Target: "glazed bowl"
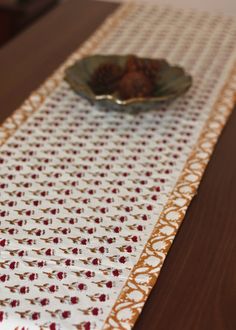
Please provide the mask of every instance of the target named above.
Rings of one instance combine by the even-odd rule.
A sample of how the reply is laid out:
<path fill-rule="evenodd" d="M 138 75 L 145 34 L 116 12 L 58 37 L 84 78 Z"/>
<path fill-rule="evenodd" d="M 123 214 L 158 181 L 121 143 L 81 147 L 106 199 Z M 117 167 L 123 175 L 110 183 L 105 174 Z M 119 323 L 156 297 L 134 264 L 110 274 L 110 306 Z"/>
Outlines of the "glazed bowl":
<path fill-rule="evenodd" d="M 124 69 L 128 59 L 131 55 L 93 55 L 91 56 L 85 57 L 77 61 L 71 66 L 66 69 L 65 75 L 65 79 L 76 93 L 90 101 L 91 103 L 103 108 L 113 109 L 121 111 L 136 110 L 144 110 L 157 108 L 164 103 L 169 102 L 182 95 L 188 91 L 192 84 L 192 77 L 186 73 L 184 69 L 178 66 L 172 66 L 164 59 L 159 59 L 158 62 L 159 67 L 158 72 L 155 77 L 154 88 L 151 96 L 145 97 L 134 97 L 126 99 L 122 99 L 118 92 L 98 94 L 94 91 L 90 84 L 91 78 L 96 70 L 102 65 L 106 63 L 118 65 L 123 69 Z M 139 58 L 147 62 L 154 59 L 145 58 Z"/>

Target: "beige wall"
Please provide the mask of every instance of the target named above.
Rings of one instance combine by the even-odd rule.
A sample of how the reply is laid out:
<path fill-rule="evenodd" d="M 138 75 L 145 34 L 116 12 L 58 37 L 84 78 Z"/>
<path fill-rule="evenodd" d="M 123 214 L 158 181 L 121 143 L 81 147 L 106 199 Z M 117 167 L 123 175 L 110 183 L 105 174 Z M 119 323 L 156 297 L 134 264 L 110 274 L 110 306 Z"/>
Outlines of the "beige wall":
<path fill-rule="evenodd" d="M 148 2 L 157 3 L 172 4 L 177 6 L 195 8 L 195 9 L 206 10 L 210 11 L 219 12 L 236 16 L 236 0 L 165 0 L 134 0 L 132 1 L 141 2 Z M 126 2 L 129 0 L 108 0 L 106 1 L 121 2 Z"/>

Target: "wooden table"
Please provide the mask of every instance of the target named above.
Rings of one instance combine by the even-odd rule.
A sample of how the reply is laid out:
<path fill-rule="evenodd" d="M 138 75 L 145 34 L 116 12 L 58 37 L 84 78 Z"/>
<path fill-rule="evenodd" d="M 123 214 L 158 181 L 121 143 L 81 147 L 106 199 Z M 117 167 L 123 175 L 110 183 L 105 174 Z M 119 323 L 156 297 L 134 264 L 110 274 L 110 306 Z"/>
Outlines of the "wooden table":
<path fill-rule="evenodd" d="M 52 8 L 59 0 L 27 0 L 23 1 L 11 0 L 0 0 L 0 45 L 6 42 L 18 33 L 24 28 L 30 24 L 43 14 Z"/>
<path fill-rule="evenodd" d="M 152 292 L 136 325 L 134 330 L 213 330 L 236 330 L 236 324 L 236 177 L 236 111 L 231 117 L 221 136 L 202 181 L 197 195 L 194 199 L 189 208 L 183 224 L 178 233 L 162 269 L 158 282 Z M 0 51 L 0 120 L 2 121 L 16 109 L 34 88 L 35 89 L 63 60 L 96 29 L 106 16 L 116 9 L 117 4 L 98 2 L 92 2 L 88 0 L 72 0 L 64 2 L 35 25 L 17 38 Z"/>

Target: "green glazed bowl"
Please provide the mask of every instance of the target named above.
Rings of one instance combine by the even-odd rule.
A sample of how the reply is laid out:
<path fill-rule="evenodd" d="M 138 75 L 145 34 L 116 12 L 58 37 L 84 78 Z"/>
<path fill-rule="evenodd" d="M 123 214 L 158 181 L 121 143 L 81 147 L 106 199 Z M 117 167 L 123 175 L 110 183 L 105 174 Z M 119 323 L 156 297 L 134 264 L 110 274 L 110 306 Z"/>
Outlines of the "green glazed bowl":
<path fill-rule="evenodd" d="M 96 104 L 103 108 L 113 109 L 122 111 L 154 109 L 161 105 L 178 97 L 186 92 L 192 86 L 192 77 L 184 71 L 184 69 L 178 66 L 170 66 L 167 61 L 163 59 L 159 60 L 159 70 L 155 80 L 154 91 L 152 97 L 145 97 L 133 98 L 122 100 L 117 92 L 109 95 L 96 95 L 89 85 L 93 73 L 101 64 L 108 63 L 113 63 L 117 64 L 123 68 L 125 67 L 127 60 L 130 55 L 93 55 L 80 59 L 71 66 L 66 69 L 65 75 L 65 79 L 75 91 L 81 96 L 89 100 L 92 104 Z M 147 57 L 142 59 L 149 60 Z"/>

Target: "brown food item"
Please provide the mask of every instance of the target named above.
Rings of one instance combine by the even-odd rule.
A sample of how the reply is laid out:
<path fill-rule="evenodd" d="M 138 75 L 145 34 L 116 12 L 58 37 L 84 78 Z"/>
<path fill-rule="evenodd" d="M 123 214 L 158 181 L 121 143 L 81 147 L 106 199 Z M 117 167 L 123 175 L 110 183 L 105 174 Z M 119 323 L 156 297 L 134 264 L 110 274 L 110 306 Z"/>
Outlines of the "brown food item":
<path fill-rule="evenodd" d="M 123 72 L 122 68 L 118 65 L 113 63 L 105 63 L 100 65 L 99 65 L 97 69 L 94 72 L 89 83 L 89 84 L 93 90 L 96 94 L 109 94 L 114 92 L 117 87 L 118 80 L 123 76 Z"/>
<path fill-rule="evenodd" d="M 139 59 L 134 55 L 130 55 L 127 59 L 125 67 L 125 72 L 128 72 L 141 71 L 141 64 L 140 59 Z"/>
<path fill-rule="evenodd" d="M 126 73 L 122 78 L 119 83 L 119 93 L 122 99 L 126 99 L 138 97 L 146 97 L 151 96 L 152 92 L 153 92 L 154 86 L 150 79 L 146 76 L 144 72 L 140 71 L 132 71 L 127 73 Z"/>
<path fill-rule="evenodd" d="M 152 59 L 150 60 L 143 60 L 142 63 L 142 70 L 145 74 L 148 77 L 154 82 L 157 76 L 158 72 L 160 68 L 160 62 L 157 60 Z"/>
<path fill-rule="evenodd" d="M 99 95 L 106 94 L 111 94 L 117 91 L 122 99 L 126 99 L 138 97 L 148 97 L 152 95 L 154 89 L 156 77 L 159 70 L 159 60 L 151 60 L 139 58 L 134 55 L 130 55 L 127 59 L 124 69 L 123 69 L 118 65 L 114 63 L 104 63 L 98 66 L 98 67 L 94 72 L 89 83 L 95 94 Z"/>
<path fill-rule="evenodd" d="M 127 60 L 125 68 L 125 72 L 129 72 L 140 71 L 142 72 L 148 77 L 152 80 L 154 81 L 158 72 L 160 67 L 160 63 L 159 60 L 151 59 L 145 59 L 139 58 L 134 55 L 130 55 Z"/>

